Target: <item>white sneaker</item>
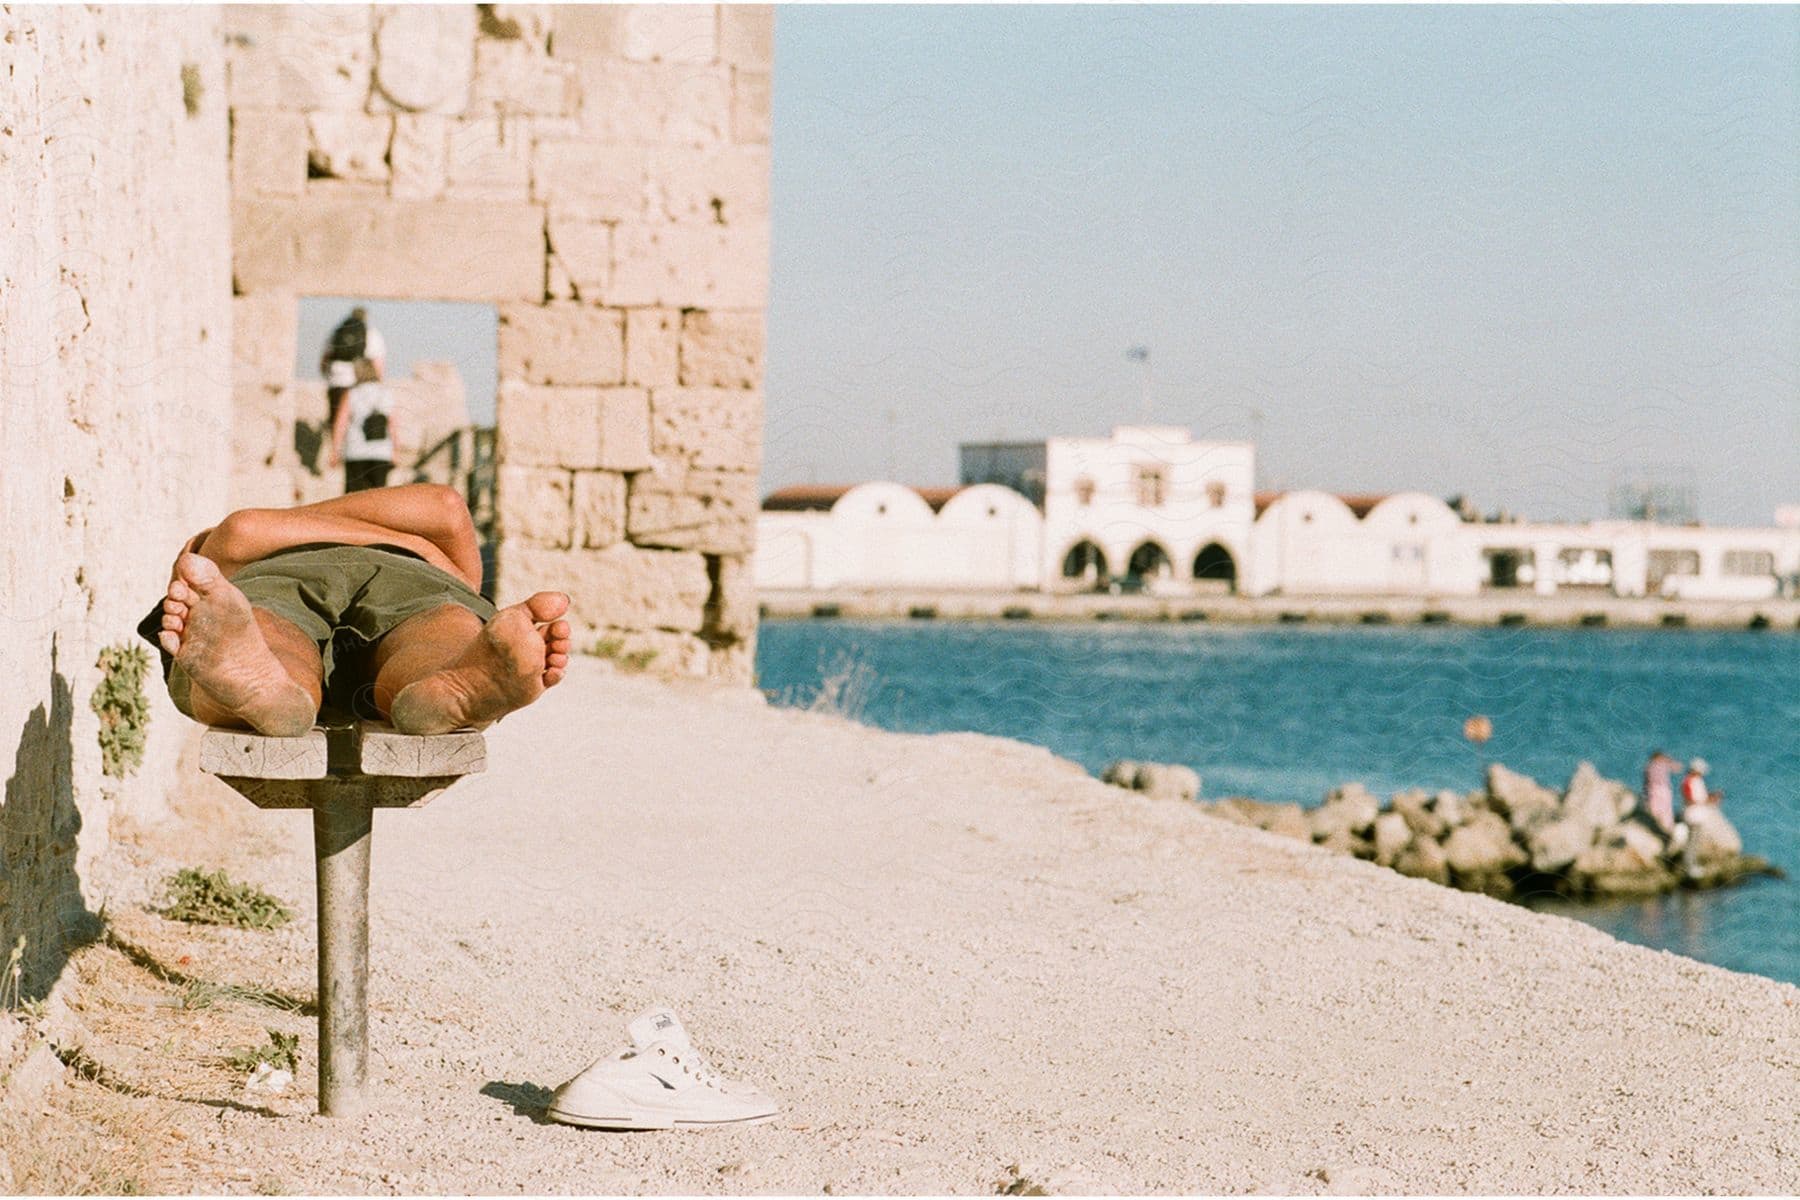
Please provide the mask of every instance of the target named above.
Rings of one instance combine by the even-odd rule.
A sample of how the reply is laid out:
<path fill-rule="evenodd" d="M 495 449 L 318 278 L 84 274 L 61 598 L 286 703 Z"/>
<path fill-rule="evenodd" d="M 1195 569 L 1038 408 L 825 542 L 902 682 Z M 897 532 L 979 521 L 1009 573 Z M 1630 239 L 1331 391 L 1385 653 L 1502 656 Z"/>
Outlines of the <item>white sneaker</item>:
<path fill-rule="evenodd" d="M 655 1008 L 640 1015 L 627 1026 L 632 1045 L 597 1061 L 556 1090 L 545 1113 L 550 1119 L 574 1125 L 617 1130 L 652 1130 L 757 1123 L 772 1118 L 779 1109 L 775 1101 L 752 1086 L 721 1079 L 693 1048 L 677 1017 L 669 1008 Z"/>

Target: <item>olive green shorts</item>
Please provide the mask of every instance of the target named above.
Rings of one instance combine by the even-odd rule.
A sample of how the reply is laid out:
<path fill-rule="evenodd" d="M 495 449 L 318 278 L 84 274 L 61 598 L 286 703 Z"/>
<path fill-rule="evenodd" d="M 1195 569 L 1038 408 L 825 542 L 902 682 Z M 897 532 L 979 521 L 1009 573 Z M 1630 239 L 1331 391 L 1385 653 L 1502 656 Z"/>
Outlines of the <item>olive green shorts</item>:
<path fill-rule="evenodd" d="M 254 606 L 293 623 L 318 645 L 324 670 L 325 706 L 373 717 L 368 695 L 373 679 L 370 659 L 373 648 L 388 632 L 411 617 L 448 605 L 463 607 L 485 622 L 495 615 L 495 606 L 458 578 L 397 547 L 310 544 L 287 549 L 245 566 L 230 579 Z M 161 628 L 161 603 L 139 626 L 139 633 L 154 643 Z M 165 679 L 172 664 L 168 654 L 163 654 Z"/>

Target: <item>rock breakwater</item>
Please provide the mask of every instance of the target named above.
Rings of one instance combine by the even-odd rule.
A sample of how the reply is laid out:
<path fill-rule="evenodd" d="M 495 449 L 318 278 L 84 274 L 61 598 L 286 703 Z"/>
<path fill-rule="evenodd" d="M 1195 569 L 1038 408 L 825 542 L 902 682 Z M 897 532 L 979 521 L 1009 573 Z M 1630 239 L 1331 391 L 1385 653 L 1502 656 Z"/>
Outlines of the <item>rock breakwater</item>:
<path fill-rule="evenodd" d="M 1575 898 L 1647 896 L 1684 888 L 1715 888 L 1760 874 L 1781 875 L 1766 859 L 1744 853 L 1741 838 L 1717 805 L 1692 806 L 1670 834 L 1662 831 L 1641 807 L 1634 789 L 1604 777 L 1589 763 L 1581 762 L 1561 792 L 1497 763 L 1488 767 L 1484 787 L 1470 792 L 1407 790 L 1384 802 L 1357 782 L 1333 789 L 1316 808 L 1236 797 L 1199 801 L 1200 780 L 1190 767 L 1122 761 L 1103 774 L 1107 782 L 1167 798 L 1195 800 L 1209 815 L 1313 844 L 1440 884 L 1502 897 L 1551 891 Z"/>

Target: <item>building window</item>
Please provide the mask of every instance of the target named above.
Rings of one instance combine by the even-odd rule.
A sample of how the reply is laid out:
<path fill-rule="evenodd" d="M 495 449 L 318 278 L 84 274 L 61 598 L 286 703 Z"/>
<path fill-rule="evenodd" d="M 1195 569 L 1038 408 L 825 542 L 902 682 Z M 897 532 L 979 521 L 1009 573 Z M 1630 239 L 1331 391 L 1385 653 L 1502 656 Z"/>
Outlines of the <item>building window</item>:
<path fill-rule="evenodd" d="M 1664 581 L 1672 577 L 1685 576 L 1698 576 L 1700 572 L 1700 556 L 1696 549 L 1658 549 L 1649 551 L 1647 558 L 1646 582 L 1647 588 L 1652 594 L 1661 592 Z"/>
<path fill-rule="evenodd" d="M 1226 485 L 1222 482 L 1215 481 L 1208 484 L 1206 490 L 1209 506 L 1213 508 L 1223 507 L 1227 493 Z"/>
<path fill-rule="evenodd" d="M 1722 558 L 1722 571 L 1725 576 L 1754 577 L 1772 576 L 1775 572 L 1773 553 L 1761 550 L 1726 550 Z"/>
<path fill-rule="evenodd" d="M 1136 470 L 1135 485 L 1137 503 L 1142 507 L 1153 508 L 1162 506 L 1166 500 L 1167 486 L 1167 477 L 1166 468 L 1160 464 L 1139 465 Z"/>
<path fill-rule="evenodd" d="M 1095 485 L 1093 480 L 1087 476 L 1077 477 L 1074 483 L 1074 492 L 1077 504 L 1082 507 L 1087 507 L 1092 503 L 1095 491 Z"/>

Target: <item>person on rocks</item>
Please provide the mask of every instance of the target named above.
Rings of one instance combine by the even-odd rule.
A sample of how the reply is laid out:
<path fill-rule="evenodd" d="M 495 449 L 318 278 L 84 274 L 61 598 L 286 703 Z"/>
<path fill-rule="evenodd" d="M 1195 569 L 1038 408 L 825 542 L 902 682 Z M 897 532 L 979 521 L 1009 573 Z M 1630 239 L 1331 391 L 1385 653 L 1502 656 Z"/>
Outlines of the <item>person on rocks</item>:
<path fill-rule="evenodd" d="M 386 486 L 394 465 L 396 432 L 391 395 L 381 380 L 379 369 L 369 359 L 359 359 L 354 366 L 356 382 L 337 409 L 333 420 L 332 463 L 345 469 L 345 494 Z"/>
<path fill-rule="evenodd" d="M 484 726 L 533 702 L 564 677 L 571 647 L 567 594 L 544 590 L 501 610 L 480 594 L 483 565 L 469 512 L 455 489 L 416 483 L 292 508 L 238 510 L 187 541 L 177 556 L 164 597 L 137 630 L 159 648 L 171 697 L 183 713 L 204 724 L 254 730 L 271 736 L 300 736 L 311 730 L 322 704 L 365 718 L 385 718 L 404 733 L 429 734 Z"/>
<path fill-rule="evenodd" d="M 1646 765 L 1644 775 L 1644 807 L 1666 839 L 1673 836 L 1675 828 L 1673 774 L 1683 764 L 1658 748 L 1651 755 Z"/>
<path fill-rule="evenodd" d="M 1709 767 L 1705 759 L 1695 758 L 1689 763 L 1681 783 L 1681 792 L 1684 819 L 1690 809 L 1718 803 L 1718 797 L 1709 790 L 1706 779 Z"/>

